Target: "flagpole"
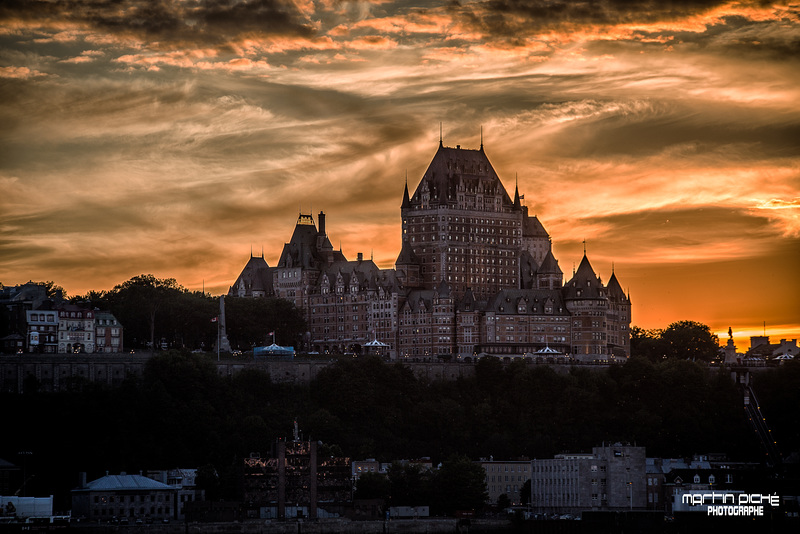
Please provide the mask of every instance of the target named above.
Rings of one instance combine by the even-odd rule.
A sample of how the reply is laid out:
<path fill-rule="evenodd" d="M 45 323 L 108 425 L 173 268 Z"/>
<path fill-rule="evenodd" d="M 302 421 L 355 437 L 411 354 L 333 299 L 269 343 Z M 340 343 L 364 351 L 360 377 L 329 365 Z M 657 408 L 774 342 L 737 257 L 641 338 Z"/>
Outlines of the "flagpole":
<path fill-rule="evenodd" d="M 217 318 L 216 324 L 217 323 L 218 338 L 217 343 L 217 360 L 219 363 L 220 359 L 220 322 Z"/>

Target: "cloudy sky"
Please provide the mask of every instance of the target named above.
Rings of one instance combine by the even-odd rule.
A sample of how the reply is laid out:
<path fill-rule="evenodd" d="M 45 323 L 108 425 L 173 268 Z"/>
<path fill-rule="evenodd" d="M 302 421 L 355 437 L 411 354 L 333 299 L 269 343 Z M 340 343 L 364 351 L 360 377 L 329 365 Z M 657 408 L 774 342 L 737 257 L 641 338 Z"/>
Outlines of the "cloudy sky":
<path fill-rule="evenodd" d="M 0 283 L 53 280 L 72 295 L 110 288 L 140 273 L 176 278 L 184 287 L 224 293 L 254 250 L 274 266 L 300 212 L 326 212 L 330 240 L 352 259 L 360 252 L 391 268 L 400 248 L 400 206 L 405 177 L 413 191 L 436 150 L 441 128 L 445 145 L 479 148 L 482 128 L 486 153 L 512 194 L 516 175 L 526 203 L 553 236 L 554 251 L 567 278 L 583 256 L 583 239 L 595 270 L 607 281 L 613 268 L 634 302 L 633 324 L 656 329 L 682 319 L 702 321 L 724 337 L 731 326 L 740 350 L 749 347 L 748 335 L 800 336 L 800 2 L 796 0 L 770 2 L 701 0 L 463 0 L 459 1 L 387 0 L 6 0 L 0 7 Z"/>

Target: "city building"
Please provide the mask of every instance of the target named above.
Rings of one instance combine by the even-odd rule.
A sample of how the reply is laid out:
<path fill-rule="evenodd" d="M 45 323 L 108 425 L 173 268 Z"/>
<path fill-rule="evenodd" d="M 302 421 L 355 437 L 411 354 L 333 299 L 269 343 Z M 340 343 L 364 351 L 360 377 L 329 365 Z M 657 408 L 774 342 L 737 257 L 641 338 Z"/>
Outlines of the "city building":
<path fill-rule="evenodd" d="M 531 464 L 531 507 L 535 512 L 565 514 L 577 514 L 586 510 L 640 510 L 646 508 L 646 469 L 645 448 L 616 443 L 593 448 L 592 453 L 560 454 L 551 459 L 533 460 Z"/>
<path fill-rule="evenodd" d="M 123 327 L 112 313 L 105 311 L 95 310 L 95 351 L 101 353 L 117 353 L 122 351 L 123 343 Z"/>
<path fill-rule="evenodd" d="M 4 286 L 0 283 L 0 306 L 4 307 L 4 312 L 7 322 L 7 333 L 0 341 L 0 350 L 5 353 L 18 353 L 25 352 L 28 348 L 28 321 L 27 312 L 36 309 L 48 303 L 49 299 L 47 285 L 40 283 L 29 282 L 24 284 L 13 286 Z M 56 300 L 61 301 L 61 292 L 55 292 L 54 296 Z"/>
<path fill-rule="evenodd" d="M 530 215 L 517 186 L 510 197 L 481 146 L 478 150 L 446 147 L 441 143 L 412 195 L 406 182 L 400 209 L 402 245 L 393 269 L 382 269 L 360 252 L 355 261 L 347 260 L 341 250 L 335 250 L 328 238 L 325 213 L 319 212 L 318 227 L 311 214 L 300 214 L 289 242 L 285 244 L 275 268 L 251 253 L 249 260 L 227 295 L 254 298 L 272 296 L 290 300 L 304 312 L 310 330 L 300 350 L 360 354 L 369 342 L 380 342 L 390 359 L 422 359 L 438 357 L 472 358 L 484 354 L 519 357 L 553 354 L 584 361 L 611 360 L 630 356 L 631 303 L 613 271 L 605 285 L 585 255 L 568 281 L 553 254 L 551 238 L 538 218 Z"/>
<path fill-rule="evenodd" d="M 59 336 L 58 353 L 92 353 L 95 349 L 95 314 L 94 310 L 71 304 L 64 304 L 58 308 L 59 325 L 58 332 Z"/>
<path fill-rule="evenodd" d="M 183 520 L 187 512 L 187 508 L 193 503 L 205 500 L 205 491 L 196 486 L 197 469 L 176 469 L 167 470 L 153 470 L 145 472 L 147 477 L 172 487 L 176 489 L 174 502 L 175 508 L 175 518 L 179 520 Z"/>
<path fill-rule="evenodd" d="M 380 462 L 375 459 L 368 459 L 364 460 L 353 460 L 351 464 L 351 471 L 353 479 L 357 481 L 362 474 L 368 473 L 386 475 L 391 464 L 389 463 L 384 463 Z"/>
<path fill-rule="evenodd" d="M 317 453 L 317 442 L 302 440 L 296 422 L 293 439 L 289 441 L 281 439 L 276 442 L 276 454 L 266 457 L 256 454 L 244 459 L 244 488 L 245 500 L 254 510 L 256 517 L 263 519 L 342 517 L 351 506 L 353 497 L 353 482 L 350 458 L 319 457 Z"/>
<path fill-rule="evenodd" d="M 769 336 L 751 336 L 751 348 L 746 353 L 747 357 L 755 358 L 772 359 L 782 357 L 790 359 L 795 357 L 800 353 L 800 349 L 797 344 L 797 339 L 787 340 L 782 338 L 779 343 L 770 343 Z"/>
<path fill-rule="evenodd" d="M 27 327 L 27 352 L 50 353 L 56 353 L 58 348 L 58 336 L 59 322 L 57 310 L 42 308 L 26 311 Z"/>
<path fill-rule="evenodd" d="M 531 461 L 496 461 L 490 458 L 489 460 L 482 459 L 479 463 L 486 473 L 486 484 L 490 503 L 497 504 L 502 494 L 506 496 L 512 505 L 523 505 L 521 494 L 522 487 L 531 479 Z"/>
<path fill-rule="evenodd" d="M 107 475 L 87 483 L 85 473 L 81 473 L 81 482 L 78 488 L 72 490 L 72 513 L 73 517 L 102 522 L 118 521 L 131 523 L 177 519 L 176 500 L 178 489 L 174 487 L 141 475 L 129 475 L 124 472 L 118 475 Z"/>

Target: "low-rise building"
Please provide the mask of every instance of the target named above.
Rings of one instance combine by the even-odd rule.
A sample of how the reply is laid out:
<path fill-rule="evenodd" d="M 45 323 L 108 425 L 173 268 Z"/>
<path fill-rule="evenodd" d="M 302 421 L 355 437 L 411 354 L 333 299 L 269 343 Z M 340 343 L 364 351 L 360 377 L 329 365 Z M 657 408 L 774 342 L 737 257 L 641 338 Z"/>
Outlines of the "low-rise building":
<path fill-rule="evenodd" d="M 531 461 L 531 506 L 536 512 L 567 514 L 573 514 L 588 510 L 611 510 L 644 509 L 646 505 L 646 471 L 645 448 L 618 443 L 593 448 L 592 453 L 560 454 L 551 459 Z"/>
<path fill-rule="evenodd" d="M 48 309 L 26 310 L 27 330 L 27 346 L 28 352 L 45 353 L 56 353 L 58 346 L 58 330 L 59 326 L 58 313 L 56 310 Z"/>
<path fill-rule="evenodd" d="M 95 314 L 94 310 L 71 304 L 65 304 L 58 308 L 59 325 L 58 332 L 59 336 L 58 343 L 58 353 L 92 353 L 95 349 Z"/>
<path fill-rule="evenodd" d="M 530 460 L 520 461 L 497 461 L 490 459 L 479 461 L 486 473 L 486 484 L 490 503 L 497 503 L 502 495 L 506 495 L 512 505 L 527 504 L 522 502 L 521 491 L 526 481 L 531 479 L 531 464 Z"/>
<path fill-rule="evenodd" d="M 111 312 L 105 311 L 95 310 L 95 328 L 96 352 L 113 353 L 121 352 L 123 345 L 123 328 L 116 318 Z"/>
<path fill-rule="evenodd" d="M 87 483 L 85 473 L 81 474 L 81 485 L 72 491 L 72 509 L 73 517 L 84 517 L 93 521 L 106 522 L 117 521 L 133 523 L 139 521 L 145 522 L 178 519 L 176 501 L 178 489 L 174 487 L 141 475 L 129 475 L 124 472 L 118 475 L 107 475 Z"/>
<path fill-rule="evenodd" d="M 205 500 L 205 492 L 196 485 L 197 469 L 171 469 L 169 470 L 156 470 L 147 471 L 146 475 L 147 477 L 175 488 L 176 489 L 175 500 L 175 517 L 179 520 L 184 519 L 189 503 L 199 502 Z"/>

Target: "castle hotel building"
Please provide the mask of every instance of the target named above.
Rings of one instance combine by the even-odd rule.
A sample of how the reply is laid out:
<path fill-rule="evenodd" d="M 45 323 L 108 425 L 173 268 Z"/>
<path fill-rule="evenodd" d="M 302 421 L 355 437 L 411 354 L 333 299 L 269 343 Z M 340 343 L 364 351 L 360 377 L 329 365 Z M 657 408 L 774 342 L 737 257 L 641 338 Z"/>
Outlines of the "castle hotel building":
<path fill-rule="evenodd" d="M 567 357 L 588 361 L 629 357 L 630 302 L 613 272 L 605 285 L 595 273 L 586 255 L 567 282 L 552 252 L 551 238 L 537 217 L 529 215 L 516 186 L 512 199 L 487 158 L 482 144 L 478 150 L 447 147 L 441 144 L 412 195 L 406 184 L 401 205 L 402 245 L 393 269 L 382 269 L 359 253 L 356 260 L 347 260 L 340 250 L 335 250 L 327 236 L 325 213 L 319 212 L 318 227 L 311 214 L 300 214 L 291 239 L 284 246 L 277 265 L 271 268 L 263 257 L 252 256 L 227 295 L 258 298 L 272 296 L 292 300 L 304 312 L 310 330 L 302 349 L 320 352 L 359 352 L 366 343 L 376 340 L 387 345 L 387 355 L 393 359 L 437 357 L 443 355 L 470 357 L 486 353 L 500 356 Z"/>

